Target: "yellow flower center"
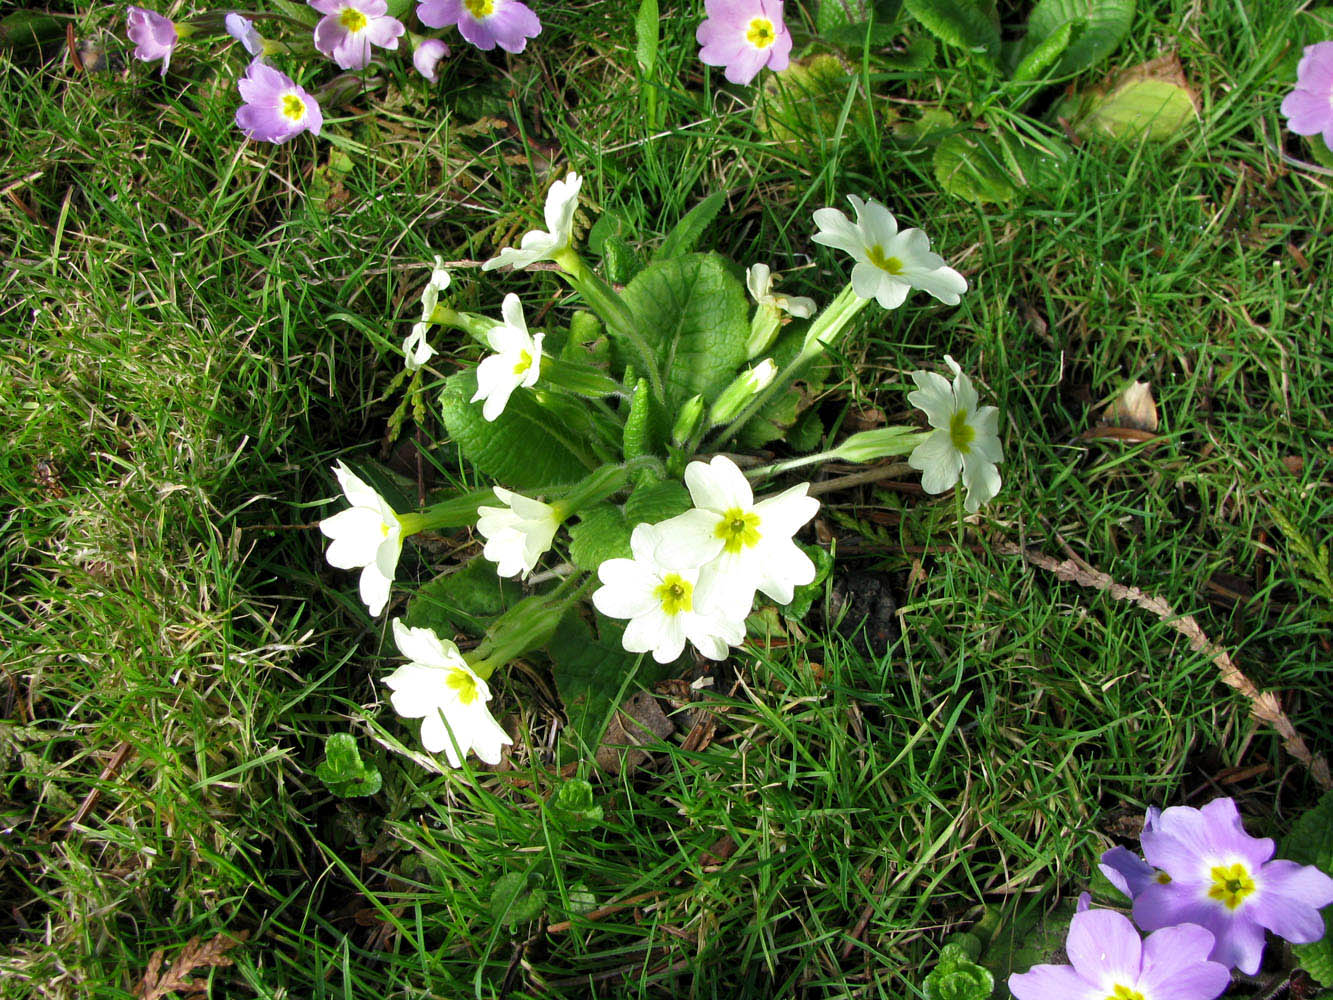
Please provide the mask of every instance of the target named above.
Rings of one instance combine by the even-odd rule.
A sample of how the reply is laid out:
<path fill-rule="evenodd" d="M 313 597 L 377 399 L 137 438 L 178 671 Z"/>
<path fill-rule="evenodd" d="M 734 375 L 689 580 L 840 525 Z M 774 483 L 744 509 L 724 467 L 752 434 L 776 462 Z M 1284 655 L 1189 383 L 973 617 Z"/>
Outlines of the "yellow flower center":
<path fill-rule="evenodd" d="M 494 0 L 464 0 L 464 5 L 468 12 L 477 20 L 482 20 L 491 16 L 494 11 Z"/>
<path fill-rule="evenodd" d="M 676 573 L 668 573 L 654 591 L 654 596 L 660 601 L 663 611 L 671 617 L 683 612 L 692 611 L 692 601 L 693 585 Z"/>
<path fill-rule="evenodd" d="M 357 33 L 364 29 L 368 22 L 367 17 L 361 12 L 353 8 L 348 7 L 343 10 L 339 17 L 339 23 L 350 32 Z"/>
<path fill-rule="evenodd" d="M 739 553 L 743 548 L 752 547 L 758 543 L 762 536 L 758 529 L 761 521 L 760 516 L 753 512 L 744 512 L 738 507 L 727 510 L 716 524 L 714 532 L 715 536 L 724 540 L 724 550 L 732 554 Z"/>
<path fill-rule="evenodd" d="M 971 452 L 971 443 L 976 437 L 975 428 L 968 423 L 969 412 L 965 410 L 959 410 L 950 418 L 949 434 L 951 442 L 956 450 L 961 454 L 966 455 Z"/>
<path fill-rule="evenodd" d="M 533 361 L 531 353 L 527 349 L 520 351 L 519 360 L 514 366 L 513 374 L 518 375 L 524 375 L 532 365 Z"/>
<path fill-rule="evenodd" d="M 765 49 L 771 46 L 777 38 L 773 22 L 767 18 L 757 17 L 750 20 L 746 33 L 746 39 L 754 47 L 758 49 Z"/>
<path fill-rule="evenodd" d="M 1210 871 L 1213 883 L 1208 892 L 1209 897 L 1222 903 L 1230 910 L 1236 910 L 1246 898 L 1253 894 L 1256 888 L 1254 881 L 1242 863 L 1236 862 L 1229 866 L 1213 866 Z"/>
<path fill-rule="evenodd" d="M 1138 991 L 1126 986 L 1119 984 L 1115 984 L 1111 993 L 1106 996 L 1105 1000 L 1145 1000 L 1143 994 Z"/>
<path fill-rule="evenodd" d="M 891 275 L 898 275 L 903 271 L 904 265 L 899 257 L 887 257 L 882 245 L 876 244 L 867 250 L 867 257 L 873 265 Z"/>
<path fill-rule="evenodd" d="M 1162 885 L 1169 884 L 1172 880 L 1168 873 L 1164 871 L 1158 871 L 1154 877 L 1154 879 L 1157 883 Z"/>
<path fill-rule="evenodd" d="M 479 692 L 475 677 L 469 672 L 455 668 L 450 671 L 446 680 L 447 686 L 455 690 L 458 694 L 459 701 L 465 705 L 472 703 L 478 696 Z"/>
<path fill-rule="evenodd" d="M 290 93 L 283 96 L 281 102 L 280 113 L 294 122 L 299 122 L 305 116 L 306 108 L 304 101 L 296 94 Z"/>

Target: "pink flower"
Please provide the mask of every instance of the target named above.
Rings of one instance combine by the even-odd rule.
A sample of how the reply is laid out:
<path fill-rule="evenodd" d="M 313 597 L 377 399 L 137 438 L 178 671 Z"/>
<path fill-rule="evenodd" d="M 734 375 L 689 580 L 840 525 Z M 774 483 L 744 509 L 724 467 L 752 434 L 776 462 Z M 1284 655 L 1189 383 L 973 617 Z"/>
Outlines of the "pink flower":
<path fill-rule="evenodd" d="M 171 55 L 180 37 L 173 22 L 160 14 L 130 5 L 127 15 L 128 37 L 137 44 L 133 55 L 141 61 L 150 62 L 159 58 L 163 60 L 161 74 L 165 76 Z"/>
<path fill-rule="evenodd" d="M 418 44 L 413 53 L 413 64 L 417 71 L 428 80 L 434 83 L 437 79 L 436 68 L 441 60 L 450 55 L 449 45 L 438 39 L 425 39 Z"/>
<path fill-rule="evenodd" d="M 231 12 L 226 15 L 224 22 L 225 29 L 230 36 L 240 43 L 249 55 L 253 58 L 261 58 L 264 50 L 264 40 L 255 27 L 253 21 L 235 12 Z"/>
<path fill-rule="evenodd" d="M 397 49 L 399 38 L 406 29 L 398 20 L 387 15 L 387 0 L 308 0 L 310 6 L 325 15 L 315 28 L 314 37 L 316 49 L 333 60 L 341 68 L 347 70 L 363 70 L 370 62 L 372 45 L 391 50 Z"/>
<path fill-rule="evenodd" d="M 249 138 L 280 144 L 307 130 L 318 136 L 322 125 L 322 113 L 316 100 L 283 73 L 256 60 L 251 63 L 238 85 L 244 105 L 236 111 L 235 122 Z"/>
<path fill-rule="evenodd" d="M 532 10 L 518 0 L 423 0 L 417 10 L 418 17 L 424 25 L 435 28 L 457 25 L 464 39 L 478 48 L 488 52 L 497 46 L 511 53 L 521 53 L 524 49 L 528 38 L 536 37 L 541 31 L 540 21 Z"/>
<path fill-rule="evenodd" d="M 708 65 L 725 67 L 725 78 L 732 83 L 747 84 L 766 66 L 775 71 L 787 69 L 792 41 L 782 17 L 783 0 L 706 0 L 705 7 L 707 18 L 696 30 L 696 39 L 702 47 L 699 55 L 702 62 Z"/>
<path fill-rule="evenodd" d="M 1322 133 L 1325 144 L 1333 150 L 1333 40 L 1305 47 L 1303 57 L 1298 64 L 1296 88 L 1282 101 L 1281 112 L 1287 119 L 1292 132 L 1305 136 Z"/>

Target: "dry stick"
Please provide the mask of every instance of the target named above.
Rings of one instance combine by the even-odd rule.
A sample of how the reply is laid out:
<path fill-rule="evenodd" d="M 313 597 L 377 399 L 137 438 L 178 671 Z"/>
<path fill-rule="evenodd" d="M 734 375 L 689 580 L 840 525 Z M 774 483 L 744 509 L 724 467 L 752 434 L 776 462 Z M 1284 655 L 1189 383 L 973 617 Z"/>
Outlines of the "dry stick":
<path fill-rule="evenodd" d="M 1059 561 L 1038 551 L 1023 548 L 1011 542 L 1002 542 L 996 550 L 1005 555 L 1016 555 L 1064 580 L 1106 592 L 1115 600 L 1129 601 L 1150 612 L 1184 636 L 1194 650 L 1209 657 L 1218 669 L 1221 681 L 1246 697 L 1251 703 L 1251 715 L 1273 727 L 1282 739 L 1286 750 L 1306 766 L 1321 789 L 1333 789 L 1333 776 L 1323 755 L 1312 753 L 1283 710 L 1276 695 L 1271 692 L 1261 692 L 1251 680 L 1243 674 L 1227 652 L 1209 640 L 1193 616 L 1178 614 L 1164 599 L 1147 594 L 1138 588 L 1118 584 L 1110 577 L 1075 558 Z"/>

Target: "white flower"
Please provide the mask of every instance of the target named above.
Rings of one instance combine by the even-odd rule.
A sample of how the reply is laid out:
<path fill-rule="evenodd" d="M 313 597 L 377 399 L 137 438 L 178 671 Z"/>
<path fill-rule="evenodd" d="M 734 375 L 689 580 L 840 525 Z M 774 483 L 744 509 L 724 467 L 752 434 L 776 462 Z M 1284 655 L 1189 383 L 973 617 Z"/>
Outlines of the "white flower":
<path fill-rule="evenodd" d="M 933 430 L 924 442 L 913 450 L 908 460 L 911 467 L 923 472 L 922 486 L 928 493 L 937 494 L 952 488 L 958 480 L 960 471 L 967 490 L 965 509 L 971 513 L 997 495 L 1002 482 L 995 464 L 1003 460 L 998 434 L 998 408 L 991 406 L 977 408 L 978 396 L 971 382 L 951 356 L 945 355 L 945 361 L 955 376 L 952 386 L 942 375 L 918 370 L 911 375 L 919 390 L 908 394 L 909 402 L 926 413 Z"/>
<path fill-rule="evenodd" d="M 572 237 L 573 218 L 582 182 L 581 176 L 571 171 L 563 181 L 555 181 L 548 192 L 544 213 L 548 232 L 530 231 L 522 237 L 519 248 L 502 248 L 498 257 L 484 263 L 482 270 L 491 270 L 507 265 L 522 269 L 539 260 L 553 259 L 557 252 L 569 247 Z"/>
<path fill-rule="evenodd" d="M 638 524 L 631 535 L 632 559 L 621 558 L 604 561 L 597 570 L 603 586 L 593 593 L 593 605 L 607 617 L 629 619 L 622 641 L 627 652 L 651 652 L 657 663 L 668 663 L 681 656 L 687 639 L 710 659 L 723 660 L 730 645 L 740 645 L 746 631 L 742 617 L 730 616 L 700 604 L 696 592 L 699 573 L 698 568 L 670 569 L 659 564 L 655 555 L 667 537 L 662 525 Z"/>
<path fill-rule="evenodd" d="M 556 507 L 496 486 L 493 491 L 505 507 L 479 506 L 477 528 L 487 540 L 483 553 L 485 558 L 498 564 L 496 572 L 500 577 L 513 577 L 521 574 L 526 578 L 542 555 L 549 549 L 562 518 Z"/>
<path fill-rule="evenodd" d="M 769 267 L 764 264 L 755 264 L 746 272 L 746 286 L 753 298 L 760 307 L 769 306 L 798 318 L 808 318 L 814 314 L 817 305 L 813 299 L 806 297 L 791 297 L 772 294 L 773 278 Z"/>
<path fill-rule="evenodd" d="M 930 251 L 930 241 L 923 231 L 916 229 L 899 230 L 894 216 L 882 205 L 874 201 L 867 203 L 853 195 L 848 195 L 858 219 L 854 225 L 839 209 L 821 208 L 814 213 L 814 220 L 819 229 L 812 241 L 850 253 L 856 262 L 852 272 L 852 286 L 857 296 L 864 299 L 875 298 L 884 309 L 894 309 L 902 304 L 910 288 L 920 288 L 949 305 L 956 305 L 968 287 L 966 278 L 945 264 L 942 257 Z"/>
<path fill-rule="evenodd" d="M 755 502 L 749 482 L 734 462 L 724 456 L 715 456 L 710 463 L 690 462 L 684 477 L 696 508 L 658 525 L 662 539 L 656 554 L 665 566 L 700 566 L 698 601 L 703 607 L 721 607 L 727 615 L 743 618 L 749 611 L 757 589 L 781 605 L 793 600 L 795 586 L 811 583 L 815 575 L 814 563 L 792 540 L 796 531 L 816 514 L 820 502 L 807 495 L 808 483 L 799 484 L 777 495 Z"/>
<path fill-rule="evenodd" d="M 476 373 L 478 388 L 471 401 L 484 400 L 483 415 L 487 421 L 494 421 L 502 412 L 513 390 L 521 386 L 530 388 L 537 382 L 540 371 L 544 334 L 529 335 L 518 296 L 510 292 L 502 302 L 502 322 L 486 333 L 489 345 L 496 353 L 485 358 L 479 365 Z"/>
<path fill-rule="evenodd" d="M 423 718 L 421 737 L 425 749 L 432 753 L 444 752 L 451 766 L 460 768 L 463 757 L 471 750 L 487 764 L 499 764 L 502 746 L 514 742 L 492 717 L 486 705 L 492 696 L 485 681 L 472 671 L 453 642 L 442 640 L 429 628 L 407 628 L 400 619 L 393 619 L 393 631 L 399 651 L 411 661 L 385 678 L 385 683 L 391 690 L 390 702 L 397 713 L 405 718 Z"/>
<path fill-rule="evenodd" d="M 381 614 L 387 602 L 403 543 L 403 527 L 398 515 L 377 492 L 354 474 L 340 461 L 333 470 L 351 507 L 319 523 L 320 531 L 332 540 L 326 554 L 329 564 L 344 569 L 364 567 L 360 579 L 360 595 L 373 617 Z"/>
<path fill-rule="evenodd" d="M 410 372 L 418 370 L 438 352 L 426 342 L 426 336 L 432 324 L 431 318 L 437 305 L 440 292 L 448 288 L 451 280 L 449 272 L 444 269 L 441 257 L 436 255 L 434 268 L 430 278 L 421 295 L 422 312 L 420 321 L 413 326 L 410 334 L 404 341 L 402 347 L 405 357 L 405 368 Z"/>

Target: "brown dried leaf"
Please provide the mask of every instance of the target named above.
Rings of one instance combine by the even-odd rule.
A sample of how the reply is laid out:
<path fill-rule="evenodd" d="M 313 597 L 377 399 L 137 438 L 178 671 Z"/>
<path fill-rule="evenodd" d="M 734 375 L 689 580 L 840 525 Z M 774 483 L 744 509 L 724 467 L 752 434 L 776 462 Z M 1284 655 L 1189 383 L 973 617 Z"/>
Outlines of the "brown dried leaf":
<path fill-rule="evenodd" d="M 641 691 L 627 697 L 607 728 L 602 744 L 595 756 L 597 764 L 611 774 L 632 773 L 649 759 L 648 754 L 638 747 L 669 737 L 675 730 L 674 724 L 666 717 L 653 694 Z M 622 758 L 621 752 L 626 746 L 631 748 Z"/>
<path fill-rule="evenodd" d="M 207 989 L 206 984 L 192 980 L 189 975 L 196 969 L 223 968 L 235 964 L 225 953 L 245 941 L 249 932 L 242 931 L 234 937 L 221 933 L 204 944 L 199 937 L 191 938 L 170 966 L 162 968 L 165 953 L 162 948 L 153 952 L 144 975 L 135 990 L 137 1000 L 160 1000 L 175 992 L 200 993 Z"/>
<path fill-rule="evenodd" d="M 1136 381 L 1106 407 L 1101 415 L 1100 422 L 1105 425 L 1154 433 L 1159 427 L 1158 413 L 1149 383 Z"/>

